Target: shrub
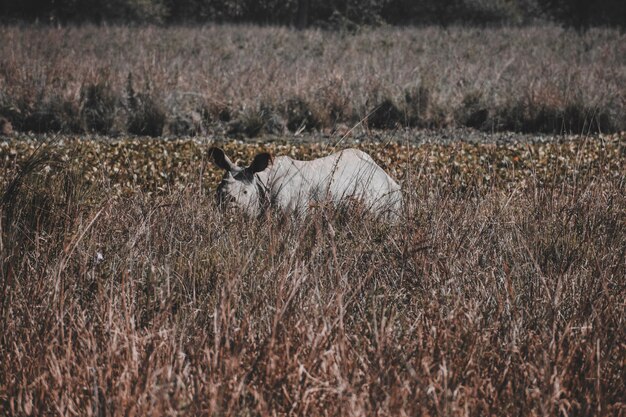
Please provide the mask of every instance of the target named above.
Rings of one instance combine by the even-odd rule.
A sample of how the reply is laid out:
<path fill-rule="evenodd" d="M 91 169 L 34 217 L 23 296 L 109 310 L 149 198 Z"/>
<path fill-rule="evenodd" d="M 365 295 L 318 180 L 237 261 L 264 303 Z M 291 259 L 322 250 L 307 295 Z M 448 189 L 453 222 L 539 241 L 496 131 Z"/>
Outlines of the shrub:
<path fill-rule="evenodd" d="M 255 109 L 253 110 L 249 109 L 245 109 L 241 112 L 240 116 L 229 125 L 228 133 L 229 135 L 238 136 L 245 134 L 249 137 L 254 137 L 259 135 L 262 131 L 264 127 L 264 121 L 261 112 Z"/>
<path fill-rule="evenodd" d="M 411 126 L 425 127 L 428 123 L 428 114 L 430 107 L 430 90 L 421 84 L 420 86 L 405 90 L 404 104 L 405 106 L 405 115 L 406 123 Z"/>
<path fill-rule="evenodd" d="M 563 111 L 562 117 L 564 130 L 569 133 L 596 133 L 604 131 L 615 131 L 618 129 L 613 124 L 611 118 L 607 112 L 601 109 L 594 108 L 587 106 L 580 102 L 568 104 Z"/>
<path fill-rule="evenodd" d="M 371 111 L 367 119 L 368 126 L 379 129 L 386 129 L 395 128 L 402 125 L 404 120 L 404 116 L 403 113 L 391 98 L 386 98 Z"/>
<path fill-rule="evenodd" d="M 23 123 L 23 114 L 20 108 L 21 106 L 9 97 L 1 93 L 0 94 L 0 117 L 2 117 L 15 128 L 20 129 Z"/>
<path fill-rule="evenodd" d="M 25 117 L 21 129 L 38 133 L 54 132 L 75 133 L 82 132 L 80 117 L 80 112 L 78 106 L 75 102 L 68 101 L 58 96 L 52 96 L 37 103 L 35 108 Z"/>
<path fill-rule="evenodd" d="M 169 132 L 172 134 L 182 136 L 195 136 L 203 133 L 204 131 L 202 114 L 197 111 L 192 111 L 190 112 L 176 115 L 168 125 Z"/>
<path fill-rule="evenodd" d="M 127 128 L 129 133 L 137 135 L 143 135 L 155 137 L 162 135 L 166 120 L 166 115 L 161 104 L 156 101 L 152 96 L 144 93 L 137 96 L 137 103 L 132 109 L 130 113 Z"/>
<path fill-rule="evenodd" d="M 319 114 L 321 124 L 326 127 L 333 127 L 339 123 L 353 121 L 354 115 L 353 107 L 351 102 L 352 98 L 352 93 L 344 81 L 341 77 L 332 77 L 330 81 L 319 90 L 316 95 L 315 101 L 320 108 Z"/>
<path fill-rule="evenodd" d="M 161 136 L 166 122 L 166 115 L 162 105 L 154 99 L 149 92 L 136 93 L 133 87 L 132 74 L 129 74 L 127 84 L 128 121 L 127 126 L 128 132 L 132 134 L 150 136 L 154 137 Z"/>
<path fill-rule="evenodd" d="M 207 125 L 218 123 L 227 123 L 231 121 L 234 117 L 234 113 L 229 103 L 215 102 L 205 103 L 202 107 L 201 112 L 203 120 Z"/>
<path fill-rule="evenodd" d="M 274 111 L 273 106 L 264 103 L 258 108 L 252 108 L 244 109 L 238 118 L 229 125 L 229 134 L 237 136 L 243 134 L 249 137 L 255 137 L 264 133 L 275 134 L 282 134 L 285 130 L 285 123 L 278 113 Z"/>
<path fill-rule="evenodd" d="M 4 17 L 55 22 L 113 21 L 147 23 L 180 22 L 235 21 L 262 24 L 270 23 L 288 25 L 296 23 L 300 29 L 312 24 L 329 28 L 343 29 L 357 27 L 361 24 L 374 25 L 383 23 L 392 24 L 440 24 L 445 25 L 460 23 L 480 25 L 518 23 L 542 17 L 577 27 L 586 27 L 590 25 L 608 25 L 624 27 L 625 5 L 619 0 L 578 1 L 558 0 L 447 0 L 443 1 L 429 0 L 315 0 L 291 0 L 287 1 L 267 0 L 113 0 L 106 1 L 80 0 L 50 1 L 46 0 L 0 2 L 0 11 Z"/>
<path fill-rule="evenodd" d="M 455 109 L 455 120 L 457 124 L 478 129 L 486 127 L 486 123 L 489 117 L 489 111 L 484 102 L 482 92 L 474 91 L 466 94 L 459 108 Z"/>
<path fill-rule="evenodd" d="M 305 100 L 299 97 L 295 97 L 288 100 L 285 106 L 285 111 L 287 119 L 287 127 L 290 131 L 295 132 L 301 130 L 310 130 L 319 128 L 321 125 L 320 119 L 317 114 L 313 111 L 311 105 Z"/>
<path fill-rule="evenodd" d="M 264 124 L 265 132 L 271 134 L 284 134 L 286 130 L 286 123 L 283 117 L 279 113 L 272 105 L 265 103 L 261 103 L 260 108 L 261 117 L 263 118 Z"/>
<path fill-rule="evenodd" d="M 108 84 L 105 82 L 99 82 L 94 84 L 90 84 L 81 88 L 81 116 L 87 131 L 105 134 L 110 132 L 115 122 L 118 101 Z"/>
<path fill-rule="evenodd" d="M 494 123 L 498 130 L 507 130 L 526 133 L 540 132 L 545 133 L 593 133 L 613 131 L 617 128 L 609 114 L 605 111 L 587 106 L 581 103 L 570 103 L 561 108 L 554 105 L 539 104 L 532 105 L 524 101 L 518 101 L 498 109 L 495 118 Z"/>

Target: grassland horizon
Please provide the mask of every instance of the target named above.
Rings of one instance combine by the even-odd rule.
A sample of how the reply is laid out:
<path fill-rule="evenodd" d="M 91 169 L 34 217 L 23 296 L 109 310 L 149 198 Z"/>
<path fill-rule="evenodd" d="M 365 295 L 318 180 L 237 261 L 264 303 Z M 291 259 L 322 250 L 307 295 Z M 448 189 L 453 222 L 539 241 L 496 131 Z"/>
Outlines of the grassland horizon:
<path fill-rule="evenodd" d="M 509 28 L 426 27 L 422 28 L 367 28 L 351 33 L 240 25 L 215 25 L 188 27 L 67 26 L 7 25 L 0 28 L 0 118 L 15 131 L 183 136 L 213 133 L 245 138 L 271 133 L 284 134 L 313 130 L 328 131 L 341 130 L 361 122 L 370 128 L 389 130 L 405 127 L 432 128 L 463 126 L 488 131 L 564 133 L 618 132 L 626 129 L 624 56 L 626 52 L 625 34 L 616 29 L 591 29 L 583 33 L 552 26 Z"/>
<path fill-rule="evenodd" d="M 551 26 L 512 28 L 365 28 L 349 32 L 227 25 L 157 27 L 0 25 L 0 415 L 140 416 L 145 415 L 340 416 L 625 415 L 626 347 L 626 36 L 620 30 L 599 28 L 578 32 Z M 310 160 L 350 146 L 362 149 L 402 186 L 404 206 L 398 222 L 381 222 L 356 205 L 311 207 L 306 217 L 270 210 L 258 217 L 237 216 L 217 209 L 214 191 L 222 173 L 208 160 L 207 149 L 219 144 L 235 163 L 246 164 L 260 151 Z"/>

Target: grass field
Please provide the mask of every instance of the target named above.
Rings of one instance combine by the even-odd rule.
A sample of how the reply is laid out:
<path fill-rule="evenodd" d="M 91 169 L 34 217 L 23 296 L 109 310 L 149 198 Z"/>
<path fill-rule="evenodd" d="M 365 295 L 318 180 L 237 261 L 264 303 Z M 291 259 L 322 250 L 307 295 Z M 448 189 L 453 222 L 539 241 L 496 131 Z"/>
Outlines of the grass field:
<path fill-rule="evenodd" d="M 354 33 L 309 30 L 300 32 L 284 28 L 244 26 L 171 27 L 53 27 L 50 26 L 0 26 L 0 114 L 18 131 L 157 135 L 193 135 L 218 132 L 240 137 L 307 130 L 335 130 L 361 122 L 378 130 L 400 127 L 471 127 L 489 131 L 608 133 L 626 130 L 626 62 L 626 36 L 618 30 L 594 29 L 582 33 L 549 26 L 539 27 L 482 29 L 457 27 L 395 28 L 362 29 Z"/>
<path fill-rule="evenodd" d="M 0 168 L 3 187 L 1 235 L 2 275 L 0 302 L 0 414 L 13 415 L 556 415 L 623 415 L 626 411 L 623 383 L 626 379 L 626 135 L 616 134 L 502 143 L 434 142 L 414 146 L 399 140 L 339 144 L 364 148 L 402 184 L 407 206 L 399 224 L 382 224 L 364 214 L 320 208 L 303 221 L 275 214 L 258 219 L 231 218 L 216 210 L 211 190 L 220 174 L 207 162 L 206 151 L 214 140 L 204 138 L 171 140 L 61 136 L 41 147 L 42 139 L 20 136 L 0 141 Z M 222 144 L 234 158 L 246 163 L 260 148 L 307 159 L 330 152 L 329 141 L 282 141 L 254 143 L 226 141 Z"/>

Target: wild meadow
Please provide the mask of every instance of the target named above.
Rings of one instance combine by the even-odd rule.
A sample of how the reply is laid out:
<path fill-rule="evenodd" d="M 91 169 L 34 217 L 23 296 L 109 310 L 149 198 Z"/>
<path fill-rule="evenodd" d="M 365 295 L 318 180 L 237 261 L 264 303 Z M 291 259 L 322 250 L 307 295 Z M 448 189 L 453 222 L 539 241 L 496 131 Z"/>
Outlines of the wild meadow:
<path fill-rule="evenodd" d="M 626 36 L 618 29 L 590 29 L 582 33 L 553 26 L 503 28 L 431 27 L 415 28 L 362 28 L 352 32 L 315 30 L 296 31 L 288 28 L 237 25 L 176 27 L 68 26 L 7 25 L 0 28 L 0 114 L 16 131 L 187 136 L 218 133 L 242 138 L 316 130 L 343 130 L 361 121 L 374 129 L 467 127 L 490 131 L 562 133 L 616 132 L 625 130 Z"/>
<path fill-rule="evenodd" d="M 3 25 L 0 34 L 0 415 L 77 415 L 398 416 L 625 415 L 626 347 L 626 41 L 618 29 L 593 29 L 577 32 L 552 26 L 507 28 L 362 28 L 352 31 L 223 25 L 162 27 Z M 405 203 L 399 221 L 380 221 L 357 205 L 314 207 L 306 217 L 270 210 L 258 219 L 219 210 L 213 192 L 222 175 L 206 155 L 214 144 L 223 147 L 234 161 L 244 166 L 260 151 L 310 160 L 350 146 L 362 149 L 401 184 Z"/>
<path fill-rule="evenodd" d="M 626 232 L 626 138 L 622 135 L 555 137 L 536 143 L 484 144 L 455 141 L 448 144 L 356 143 L 402 182 L 406 208 L 398 223 L 384 223 L 355 208 L 320 207 L 300 219 L 274 212 L 260 218 L 233 216 L 217 209 L 212 190 L 220 174 L 207 160 L 206 151 L 214 140 L 111 139 L 62 137 L 50 142 L 26 137 L 3 141 L 0 148 L 4 190 L 2 201 L 2 293 L 0 305 L 0 408 L 5 415 L 420 415 L 623 415 L 626 353 Z M 331 151 L 327 144 L 284 142 L 250 143 L 222 142 L 232 158 L 246 164 L 259 149 L 306 159 Z"/>

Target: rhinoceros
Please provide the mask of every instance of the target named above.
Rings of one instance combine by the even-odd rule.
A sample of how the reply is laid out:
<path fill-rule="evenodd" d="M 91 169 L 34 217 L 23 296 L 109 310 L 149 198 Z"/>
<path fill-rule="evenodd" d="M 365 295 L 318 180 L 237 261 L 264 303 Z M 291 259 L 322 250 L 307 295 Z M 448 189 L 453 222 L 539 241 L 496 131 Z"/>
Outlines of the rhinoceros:
<path fill-rule="evenodd" d="M 248 167 L 240 167 L 230 161 L 222 149 L 214 147 L 209 150 L 209 156 L 225 173 L 217 189 L 217 198 L 220 205 L 236 207 L 253 216 L 261 214 L 268 207 L 276 207 L 286 211 L 306 214 L 311 206 L 330 202 L 336 205 L 348 201 L 357 201 L 374 214 L 394 218 L 400 214 L 402 203 L 401 187 L 365 152 L 355 149 L 346 149 L 321 158 L 309 161 L 295 160 L 287 156 L 279 156 L 275 158 L 270 153 L 258 153 Z"/>

